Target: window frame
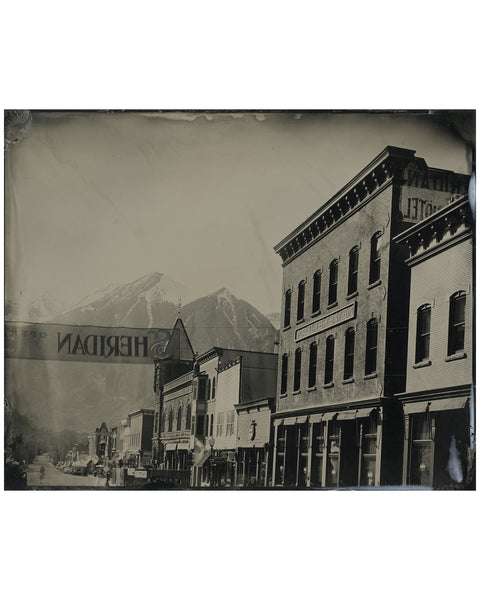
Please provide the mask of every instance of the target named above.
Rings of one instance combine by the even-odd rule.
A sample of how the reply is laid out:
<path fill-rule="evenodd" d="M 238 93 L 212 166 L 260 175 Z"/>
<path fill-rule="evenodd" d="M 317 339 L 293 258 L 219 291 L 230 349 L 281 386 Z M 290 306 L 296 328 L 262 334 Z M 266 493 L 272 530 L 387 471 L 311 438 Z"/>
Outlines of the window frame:
<path fill-rule="evenodd" d="M 325 345 L 325 360 L 324 381 L 324 385 L 332 384 L 334 380 L 334 370 L 335 348 L 335 337 L 331 334 L 326 338 Z"/>
<path fill-rule="evenodd" d="M 318 270 L 314 273 L 313 278 L 312 303 L 312 313 L 320 312 L 321 306 L 321 282 L 322 274 L 321 270 Z"/>
<path fill-rule="evenodd" d="M 371 375 L 377 372 L 378 360 L 378 318 L 372 318 L 367 323 L 366 340 L 365 363 L 365 376 Z M 372 336 L 374 331 L 375 333 L 374 345 Z"/>
<path fill-rule="evenodd" d="M 284 319 L 283 327 L 285 328 L 290 326 L 291 322 L 291 313 L 292 295 L 292 291 L 293 290 L 289 289 L 285 291 L 284 308 Z"/>
<path fill-rule="evenodd" d="M 334 305 L 338 299 L 338 260 L 334 259 L 329 266 L 329 275 L 328 298 L 328 306 Z"/>
<path fill-rule="evenodd" d="M 308 388 L 313 388 L 316 384 L 317 367 L 318 351 L 318 345 L 315 341 L 310 344 L 309 359 L 308 384 Z"/>
<path fill-rule="evenodd" d="M 344 371 L 343 376 L 344 380 L 353 379 L 355 360 L 355 331 L 354 327 L 349 327 L 345 332 L 344 362 Z"/>
<path fill-rule="evenodd" d="M 351 295 L 358 291 L 358 281 L 359 259 L 359 246 L 355 246 L 350 250 L 349 255 L 348 280 L 347 281 L 347 295 Z"/>
<path fill-rule="evenodd" d="M 305 279 L 299 282 L 297 289 L 297 322 L 303 319 L 305 314 L 305 290 L 306 284 Z"/>
<path fill-rule="evenodd" d="M 415 349 L 415 363 L 417 364 L 428 360 L 430 356 L 430 346 L 431 324 L 431 304 L 424 304 L 418 308 L 416 312 L 417 318 L 416 326 Z M 426 331 L 426 318 L 428 314 L 428 331 Z"/>
<path fill-rule="evenodd" d="M 302 349 L 298 347 L 295 351 L 294 366 L 294 380 L 293 391 L 296 392 L 300 391 L 301 385 L 301 373 L 302 353 Z"/>
<path fill-rule="evenodd" d="M 282 356 L 281 371 L 280 390 L 280 394 L 282 395 L 287 393 L 288 381 L 288 354 L 284 353 Z"/>
<path fill-rule="evenodd" d="M 376 231 L 370 240 L 370 252 L 369 275 L 369 285 L 370 285 L 380 280 L 381 270 L 381 250 L 380 239 L 382 236 L 382 231 Z"/>
<path fill-rule="evenodd" d="M 449 301 L 448 343 L 447 349 L 448 353 L 448 357 L 465 351 L 465 337 L 466 315 L 466 291 L 460 290 L 450 296 Z M 463 313 L 463 320 L 457 320 L 456 312 L 458 311 L 459 304 Z M 461 345 L 458 344 L 458 332 L 460 328 L 462 331 L 461 337 L 462 341 Z M 460 305 L 460 301 L 464 305 Z"/>

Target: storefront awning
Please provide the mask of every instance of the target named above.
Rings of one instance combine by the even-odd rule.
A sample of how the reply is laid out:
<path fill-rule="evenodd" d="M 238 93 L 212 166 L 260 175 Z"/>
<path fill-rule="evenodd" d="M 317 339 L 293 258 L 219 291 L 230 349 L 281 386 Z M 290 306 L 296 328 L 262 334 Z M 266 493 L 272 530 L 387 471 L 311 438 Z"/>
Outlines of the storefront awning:
<path fill-rule="evenodd" d="M 283 419 L 278 419 L 274 421 L 274 426 L 277 427 L 283 424 Z"/>
<path fill-rule="evenodd" d="M 465 408 L 466 404 L 468 400 L 468 397 L 458 397 L 456 398 L 447 398 L 435 400 L 430 403 L 429 408 L 430 411 L 437 411 L 450 410 L 461 409 Z"/>
<path fill-rule="evenodd" d="M 195 461 L 193 466 L 200 468 L 201 468 L 210 457 L 210 454 L 206 452 L 203 453 L 203 454 L 198 457 Z"/>
<path fill-rule="evenodd" d="M 310 416 L 310 423 L 320 423 L 322 420 L 323 415 L 321 414 L 315 414 Z"/>
<path fill-rule="evenodd" d="M 337 420 L 350 420 L 355 419 L 356 413 L 356 411 L 340 411 L 342 412 L 338 412 Z"/>
<path fill-rule="evenodd" d="M 189 450 L 189 442 L 181 442 L 183 443 L 178 443 L 177 448 L 179 450 Z"/>
<path fill-rule="evenodd" d="M 364 418 L 369 417 L 372 411 L 375 410 L 375 407 L 369 407 L 367 408 L 360 408 L 356 410 L 355 418 Z"/>
<path fill-rule="evenodd" d="M 283 422 L 284 426 L 295 425 L 296 423 L 296 417 L 289 417 L 283 420 L 285 421 Z"/>
<path fill-rule="evenodd" d="M 165 451 L 175 451 L 177 447 L 177 444 L 175 443 L 167 443 L 165 446 Z"/>
<path fill-rule="evenodd" d="M 404 404 L 404 413 L 407 414 L 421 413 L 426 411 L 427 408 L 429 403 L 428 401 L 422 401 L 420 402 L 416 402 L 412 403 Z"/>
<path fill-rule="evenodd" d="M 338 413 L 336 412 L 327 412 L 322 414 L 322 420 L 328 421 L 329 420 L 333 419 Z"/>
<path fill-rule="evenodd" d="M 296 419 L 296 423 L 299 424 L 303 424 L 307 422 L 308 416 L 306 415 L 301 415 L 303 416 L 298 416 Z"/>

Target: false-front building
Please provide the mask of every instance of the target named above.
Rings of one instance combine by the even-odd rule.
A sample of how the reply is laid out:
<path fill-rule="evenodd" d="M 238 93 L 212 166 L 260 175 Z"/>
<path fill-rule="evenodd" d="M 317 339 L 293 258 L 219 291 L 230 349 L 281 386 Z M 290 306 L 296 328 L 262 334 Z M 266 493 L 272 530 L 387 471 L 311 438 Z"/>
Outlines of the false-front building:
<path fill-rule="evenodd" d="M 410 278 L 405 260 L 409 254 L 406 247 L 393 243 L 394 236 L 448 204 L 453 196 L 467 192 L 468 176 L 431 168 L 411 150 L 388 147 L 335 195 L 275 247 L 283 262 L 283 294 L 276 410 L 274 416 L 274 458 L 272 480 L 273 486 L 298 487 L 375 486 L 402 483 L 403 419 L 402 404 L 394 395 L 405 391 Z"/>
<path fill-rule="evenodd" d="M 473 444 L 474 440 L 473 355 L 472 325 L 473 321 L 473 242 L 472 238 L 473 220 L 468 198 L 464 197 L 450 204 L 411 228 L 396 238 L 397 243 L 407 245 L 409 249 L 407 263 L 411 269 L 411 285 L 406 392 L 397 396 L 403 405 L 405 417 L 405 437 L 402 484 L 429 486 L 439 489 L 466 488 L 474 486 Z"/>

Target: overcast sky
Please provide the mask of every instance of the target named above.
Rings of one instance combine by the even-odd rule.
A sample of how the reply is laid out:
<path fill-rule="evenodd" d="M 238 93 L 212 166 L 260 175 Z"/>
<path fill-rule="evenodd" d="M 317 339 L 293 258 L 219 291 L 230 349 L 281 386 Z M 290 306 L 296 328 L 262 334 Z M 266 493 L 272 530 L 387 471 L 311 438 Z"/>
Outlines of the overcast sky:
<path fill-rule="evenodd" d="M 63 302 L 76 302 L 91 292 L 115 282 L 129 282 L 153 271 L 163 272 L 191 288 L 198 297 L 224 286 L 265 313 L 279 310 L 281 290 L 281 262 L 272 247 L 327 200 L 388 144 L 414 149 L 431 166 L 469 173 L 471 168 L 465 144 L 454 133 L 428 118 L 403 115 L 336 114 L 300 115 L 293 114 L 190 116 L 169 114 L 35 113 L 26 138 L 9 146 L 6 154 L 7 248 L 7 293 L 34 298 L 45 292 L 53 293 Z"/>

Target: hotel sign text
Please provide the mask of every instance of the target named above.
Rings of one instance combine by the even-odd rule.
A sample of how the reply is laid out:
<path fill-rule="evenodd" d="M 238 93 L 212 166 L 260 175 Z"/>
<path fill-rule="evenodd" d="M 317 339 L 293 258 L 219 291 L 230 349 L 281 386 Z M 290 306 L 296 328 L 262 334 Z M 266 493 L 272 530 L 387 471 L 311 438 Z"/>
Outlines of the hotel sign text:
<path fill-rule="evenodd" d="M 337 311 L 299 328 L 295 332 L 295 341 L 299 341 L 321 332 L 348 320 L 356 317 L 356 304 L 355 302 Z"/>
<path fill-rule="evenodd" d="M 166 346 L 170 338 L 170 331 L 166 329 L 142 329 L 123 327 L 77 326 L 42 323 L 5 322 L 5 358 L 11 358 L 87 362 L 152 364 L 152 348 L 157 345 Z"/>

